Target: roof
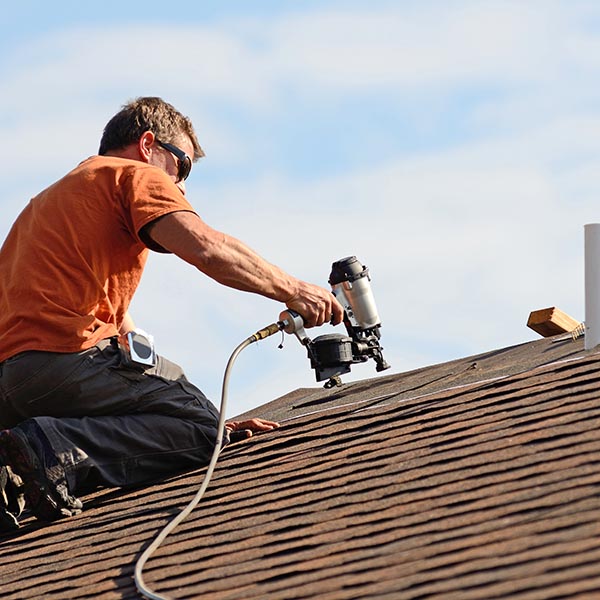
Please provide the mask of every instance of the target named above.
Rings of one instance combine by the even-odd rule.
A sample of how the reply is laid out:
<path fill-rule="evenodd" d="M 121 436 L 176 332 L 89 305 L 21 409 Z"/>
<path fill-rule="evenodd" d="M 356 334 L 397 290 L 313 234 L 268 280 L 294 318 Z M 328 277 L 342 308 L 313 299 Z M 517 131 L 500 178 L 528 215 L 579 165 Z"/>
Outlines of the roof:
<path fill-rule="evenodd" d="M 148 561 L 144 579 L 157 592 L 176 598 L 332 599 L 501 598 L 587 598 L 600 591 L 600 352 L 584 351 L 582 340 L 546 339 L 422 369 L 348 384 L 336 389 L 302 388 L 249 414 L 280 420 L 283 427 L 231 446 L 224 451 L 203 501 Z M 0 540 L 0 595 L 4 600 L 34 598 L 138 598 L 132 576 L 135 561 L 161 528 L 190 501 L 201 483 L 203 471 L 196 471 L 138 490 L 104 490 L 86 497 L 83 514 L 45 526 L 29 518 L 21 530 Z"/>

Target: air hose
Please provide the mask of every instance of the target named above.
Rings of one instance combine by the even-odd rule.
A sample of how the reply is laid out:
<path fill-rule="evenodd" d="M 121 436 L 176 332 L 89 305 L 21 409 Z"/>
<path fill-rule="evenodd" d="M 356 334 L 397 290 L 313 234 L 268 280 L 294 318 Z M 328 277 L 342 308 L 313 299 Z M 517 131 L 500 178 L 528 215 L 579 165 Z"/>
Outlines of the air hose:
<path fill-rule="evenodd" d="M 246 339 L 236 347 L 229 359 L 224 373 L 219 411 L 220 415 L 217 430 L 217 436 L 214 450 L 201 486 L 195 496 L 184 509 L 169 522 L 146 549 L 136 563 L 134 573 L 134 580 L 138 591 L 146 598 L 153 600 L 170 600 L 167 596 L 154 593 L 145 583 L 143 577 L 143 569 L 148 560 L 164 541 L 169 534 L 191 513 L 201 500 L 208 486 L 222 448 L 225 426 L 225 417 L 228 387 L 231 368 L 240 353 L 251 344 L 276 333 L 285 327 L 285 322 L 279 321 L 260 330 Z"/>

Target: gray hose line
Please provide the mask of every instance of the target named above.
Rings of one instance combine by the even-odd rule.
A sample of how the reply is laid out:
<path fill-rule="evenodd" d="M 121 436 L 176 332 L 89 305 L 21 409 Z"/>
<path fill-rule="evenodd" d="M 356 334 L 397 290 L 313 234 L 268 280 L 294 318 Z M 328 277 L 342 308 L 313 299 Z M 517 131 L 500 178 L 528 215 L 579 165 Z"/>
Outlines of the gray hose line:
<path fill-rule="evenodd" d="M 146 598 L 153 600 L 170 600 L 167 596 L 157 594 L 151 591 L 145 583 L 143 577 L 143 569 L 147 561 L 172 531 L 190 514 L 200 501 L 208 486 L 222 448 L 223 437 L 225 425 L 225 417 L 228 385 L 231 367 L 242 350 L 254 342 L 280 330 L 279 324 L 274 324 L 260 331 L 243 341 L 234 351 L 230 357 L 225 370 L 222 387 L 219 422 L 217 428 L 217 437 L 214 450 L 201 486 L 196 495 L 183 510 L 168 523 L 141 555 L 136 564 L 134 574 L 134 580 L 138 591 Z"/>

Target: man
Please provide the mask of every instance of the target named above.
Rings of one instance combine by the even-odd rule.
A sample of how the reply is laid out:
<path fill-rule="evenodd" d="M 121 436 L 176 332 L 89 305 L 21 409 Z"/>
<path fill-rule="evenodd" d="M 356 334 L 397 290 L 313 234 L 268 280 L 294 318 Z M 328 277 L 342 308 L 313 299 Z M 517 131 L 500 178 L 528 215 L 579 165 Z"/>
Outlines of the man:
<path fill-rule="evenodd" d="M 79 513 L 83 505 L 76 495 L 99 486 L 132 486 L 205 465 L 211 456 L 217 435 L 218 411 L 197 387 L 191 384 L 178 366 L 159 356 L 153 366 L 133 362 L 123 343 L 123 335 L 135 328 L 127 310 L 141 276 L 149 250 L 173 253 L 220 283 L 241 290 L 257 293 L 283 303 L 303 316 L 307 327 L 340 322 L 344 311 L 329 291 L 295 278 L 266 261 L 240 241 L 206 225 L 185 198 L 185 181 L 194 162 L 204 155 L 189 119 L 160 98 L 146 97 L 127 104 L 105 125 L 98 156 L 93 156 L 34 198 L 18 217 L 0 252 L 0 526 L 16 528 L 23 497 L 33 513 L 44 521 Z M 227 431 L 265 431 L 278 424 L 254 418 L 247 422 L 226 424 Z"/>

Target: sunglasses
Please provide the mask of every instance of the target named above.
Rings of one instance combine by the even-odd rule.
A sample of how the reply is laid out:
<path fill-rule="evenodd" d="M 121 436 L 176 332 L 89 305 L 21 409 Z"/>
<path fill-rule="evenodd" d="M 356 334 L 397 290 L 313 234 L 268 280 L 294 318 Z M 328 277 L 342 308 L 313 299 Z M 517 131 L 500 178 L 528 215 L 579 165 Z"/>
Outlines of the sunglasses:
<path fill-rule="evenodd" d="M 162 147 L 174 155 L 178 160 L 178 170 L 176 183 L 178 183 L 186 179 L 190 174 L 192 166 L 192 160 L 183 150 L 172 144 L 163 142 L 155 138 L 155 141 Z"/>

